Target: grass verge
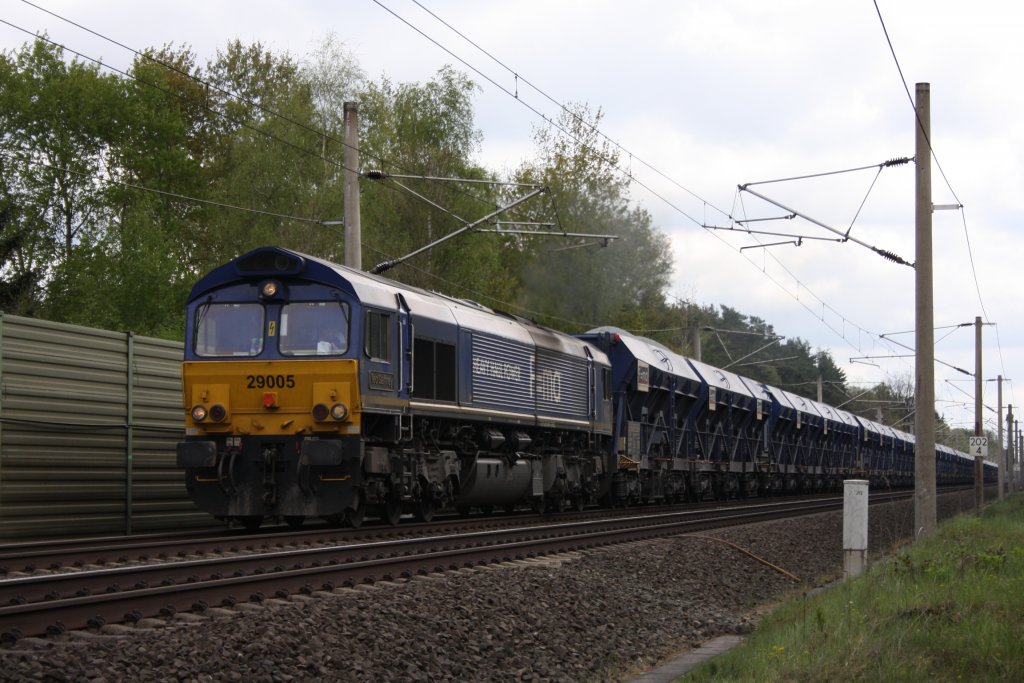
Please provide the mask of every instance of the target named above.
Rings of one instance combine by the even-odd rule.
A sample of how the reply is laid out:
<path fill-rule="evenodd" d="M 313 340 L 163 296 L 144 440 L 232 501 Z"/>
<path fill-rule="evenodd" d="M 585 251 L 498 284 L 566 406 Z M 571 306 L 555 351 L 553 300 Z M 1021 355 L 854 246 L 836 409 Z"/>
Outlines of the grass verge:
<path fill-rule="evenodd" d="M 982 517 L 962 516 L 943 525 L 935 537 L 909 546 L 887 562 L 872 567 L 866 574 L 812 597 L 802 596 L 769 614 L 742 646 L 703 664 L 681 680 L 688 681 L 937 681 L 1024 681 L 1024 496 L 1018 495 L 986 508 Z"/>

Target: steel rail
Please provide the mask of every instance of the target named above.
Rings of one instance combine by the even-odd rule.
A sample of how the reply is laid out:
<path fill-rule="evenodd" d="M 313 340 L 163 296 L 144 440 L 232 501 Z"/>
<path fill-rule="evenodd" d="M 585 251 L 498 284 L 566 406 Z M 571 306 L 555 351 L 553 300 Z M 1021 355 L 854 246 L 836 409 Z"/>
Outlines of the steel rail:
<path fill-rule="evenodd" d="M 475 515 L 469 518 L 452 516 L 435 518 L 432 523 L 404 522 L 394 527 L 378 521 L 369 522 L 359 529 L 315 525 L 299 528 L 265 527 L 256 533 L 240 529 L 166 534 L 148 534 L 132 536 L 111 536 L 86 539 L 72 539 L 0 545 L 0 575 L 15 572 L 51 571 L 112 563 L 175 561 L 191 556 L 212 553 L 236 553 L 299 545 L 322 545 L 390 538 L 420 534 L 450 533 L 503 527 L 511 525 L 548 524 L 553 518 L 551 514 L 525 514 L 521 512 L 508 515 Z M 595 509 L 578 512 L 563 512 L 556 515 L 556 519 L 565 521 L 613 517 L 636 514 L 636 508 Z M 697 504 L 692 503 L 658 506 L 661 511 L 696 510 L 722 504 L 710 501 Z M 753 499 L 741 504 L 754 504 L 768 500 L 806 500 L 808 496 L 789 496 L 770 499 Z"/>
<path fill-rule="evenodd" d="M 416 575 L 668 535 L 840 509 L 841 497 L 781 503 L 770 503 L 584 521 L 346 545 L 328 548 L 313 548 L 140 566 L 133 566 L 0 580 L 0 624 L 0 637 L 9 641 L 28 635 L 51 634 L 155 615 L 169 616 L 181 611 L 202 611 L 211 605 L 226 605 L 331 589 L 336 587 Z M 913 492 L 873 494 L 873 504 L 911 497 Z"/>

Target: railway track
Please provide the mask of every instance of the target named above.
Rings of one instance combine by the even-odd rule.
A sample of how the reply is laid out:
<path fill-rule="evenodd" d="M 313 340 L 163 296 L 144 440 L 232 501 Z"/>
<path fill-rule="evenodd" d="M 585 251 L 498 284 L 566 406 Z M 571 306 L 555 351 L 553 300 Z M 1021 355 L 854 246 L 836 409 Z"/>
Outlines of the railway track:
<path fill-rule="evenodd" d="M 100 567 L 93 565 L 34 575 L 12 575 L 0 580 L 0 639 L 11 642 L 25 636 L 51 634 L 156 616 L 168 617 L 187 611 L 202 613 L 210 608 L 332 590 L 342 587 L 591 548 L 638 540 L 841 509 L 842 496 L 698 507 L 618 510 L 599 516 L 588 515 L 558 516 L 557 521 L 540 518 L 495 518 L 486 520 L 458 521 L 441 524 L 350 531 L 316 530 L 213 539 L 187 538 L 174 540 L 151 538 L 134 543 L 87 545 L 64 544 L 58 549 L 39 547 L 36 561 L 25 555 L 32 549 L 24 547 L 0 555 L 6 561 L 27 561 L 27 565 L 61 564 L 79 552 L 78 557 L 118 556 L 118 566 Z M 909 498 L 912 491 L 872 493 L 873 504 Z"/>
<path fill-rule="evenodd" d="M 549 515 L 515 514 L 436 517 L 431 523 L 404 522 L 395 527 L 382 522 L 372 522 L 358 529 L 333 527 L 322 525 L 293 529 L 283 525 L 252 531 L 240 529 L 79 539 L 0 545 L 0 576 L 68 571 L 112 565 L 176 561 L 211 554 L 234 554 L 272 551 L 292 547 L 312 547 L 350 542 L 363 542 L 420 535 L 439 535 L 551 523 Z M 565 512 L 557 514 L 558 521 L 573 521 L 632 516 L 644 508 L 601 508 L 577 513 Z M 691 511 L 719 507 L 722 503 L 708 502 L 656 507 L 659 512 Z M 807 499 L 806 495 L 770 499 L 775 502 Z M 766 499 L 751 499 L 746 501 L 736 501 L 734 505 L 755 504 Z"/>

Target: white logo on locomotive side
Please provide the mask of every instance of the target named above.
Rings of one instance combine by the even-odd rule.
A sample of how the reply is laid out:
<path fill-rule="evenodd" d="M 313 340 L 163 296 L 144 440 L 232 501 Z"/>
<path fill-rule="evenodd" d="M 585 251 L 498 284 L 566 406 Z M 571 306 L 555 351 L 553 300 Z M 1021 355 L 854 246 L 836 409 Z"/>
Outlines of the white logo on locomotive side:
<path fill-rule="evenodd" d="M 537 394 L 540 399 L 556 403 L 561 403 L 561 393 L 562 389 L 561 384 L 562 376 L 560 371 L 546 369 L 539 372 L 536 376 L 536 388 Z"/>
<path fill-rule="evenodd" d="M 519 366 L 510 363 L 506 363 L 478 357 L 474 357 L 473 361 L 472 370 L 473 374 L 476 375 L 509 381 L 518 382 L 521 380 L 521 371 Z"/>

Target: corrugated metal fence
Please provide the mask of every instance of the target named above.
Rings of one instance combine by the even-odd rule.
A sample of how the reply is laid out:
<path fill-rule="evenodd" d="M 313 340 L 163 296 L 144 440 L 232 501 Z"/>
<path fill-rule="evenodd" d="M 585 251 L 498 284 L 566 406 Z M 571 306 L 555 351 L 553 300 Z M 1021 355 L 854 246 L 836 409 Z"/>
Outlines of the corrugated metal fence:
<path fill-rule="evenodd" d="M 183 437 L 180 373 L 181 343 L 0 314 L 0 541 L 87 535 L 112 535 L 214 525 L 212 519 L 196 510 L 185 494 L 183 472 L 175 468 L 175 443 Z"/>

